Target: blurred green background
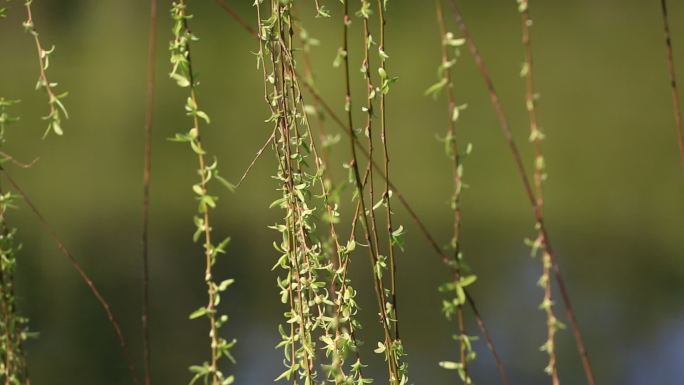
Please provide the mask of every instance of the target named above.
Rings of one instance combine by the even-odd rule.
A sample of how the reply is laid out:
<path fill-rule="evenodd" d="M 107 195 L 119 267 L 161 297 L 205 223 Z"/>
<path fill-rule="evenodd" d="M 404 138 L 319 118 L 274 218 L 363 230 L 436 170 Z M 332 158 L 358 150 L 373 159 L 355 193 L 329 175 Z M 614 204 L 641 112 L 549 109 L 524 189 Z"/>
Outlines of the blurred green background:
<path fill-rule="evenodd" d="M 549 179 L 546 185 L 547 220 L 600 384 L 683 384 L 684 378 L 684 178 L 678 159 L 658 1 L 579 0 L 568 2 L 532 2 L 533 43 Z M 34 2 L 36 26 L 46 47 L 56 44 L 48 77 L 70 93 L 66 101 L 71 117 L 64 125 L 65 136 L 40 139 L 44 129 L 45 95 L 32 90 L 39 72 L 32 39 L 22 31 L 22 1 L 9 2 L 9 18 L 0 22 L 0 96 L 23 100 L 13 111 L 22 118 L 10 131 L 6 151 L 23 160 L 41 159 L 32 169 L 9 169 L 93 277 L 120 318 L 136 359 L 140 359 L 140 279 L 143 128 L 148 5 L 143 1 L 42 0 Z M 458 101 L 469 104 L 460 119 L 461 141 L 473 143 L 474 152 L 466 165 L 467 189 L 464 198 L 464 254 L 480 279 L 472 289 L 515 385 L 545 383 L 545 354 L 537 349 L 545 339 L 544 314 L 536 309 L 543 293 L 535 285 L 540 269 L 522 240 L 534 236 L 532 215 L 474 62 L 465 51 L 454 69 Z M 165 140 L 190 126 L 182 111 L 186 94 L 168 79 L 169 1 L 160 4 L 153 158 L 151 250 L 153 364 L 156 384 L 185 384 L 190 378 L 187 367 L 207 359 L 205 322 L 188 320 L 188 313 L 205 303 L 202 250 L 191 242 L 195 159 L 186 146 Z M 41 338 L 27 342 L 33 384 L 130 384 L 111 329 L 97 302 L 25 206 L 11 215 L 23 243 L 18 278 L 20 306 Z M 436 80 L 440 44 L 432 1 L 390 1 L 387 48 L 391 73 L 399 77 L 388 102 L 393 179 L 442 243 L 448 243 L 451 229 L 449 164 L 434 136 L 445 132 L 445 101 L 423 97 L 423 91 Z M 277 257 L 270 244 L 278 235 L 265 227 L 277 221 L 280 212 L 267 206 L 276 198 L 273 155 L 266 154 L 236 193 L 221 193 L 214 230 L 233 237 L 228 254 L 217 266 L 217 276 L 237 278 L 222 305 L 232 318 L 224 335 L 237 338 L 235 375 L 239 384 L 269 384 L 282 370 L 276 325 L 283 313 L 271 267 Z M 200 102 L 213 121 L 203 134 L 210 152 L 217 155 L 223 176 L 236 181 L 269 134 L 259 72 L 255 68 L 256 43 L 212 1 L 191 1 L 192 28 L 201 39 L 192 50 L 200 80 Z M 455 326 L 440 315 L 441 297 L 436 288 L 449 277 L 402 208 L 396 205 L 397 222 L 407 228 L 408 243 L 399 261 L 400 308 L 412 384 L 447 384 L 459 382 L 454 373 L 438 368 L 437 361 L 456 359 Z M 519 76 L 522 58 L 519 18 L 514 0 L 463 1 L 462 10 L 492 74 L 525 155 L 530 159 L 523 82 Z M 310 33 L 322 42 L 312 53 L 322 94 L 340 112 L 342 108 L 342 72 L 331 67 L 342 36 L 339 19 L 315 19 L 309 3 L 300 9 Z M 584 383 L 570 331 L 559 333 L 559 371 L 566 384 Z M 684 2 L 670 1 L 677 73 L 684 78 Z M 379 334 L 371 295 L 361 295 L 367 358 Z M 473 376 L 478 384 L 498 383 L 492 360 L 480 340 Z M 351 275 L 360 293 L 370 294 L 367 260 L 358 260 Z M 252 1 L 230 1 L 249 23 L 256 24 Z M 360 23 L 354 23 L 352 66 L 360 65 Z M 334 171 L 342 178 L 347 147 L 343 142 L 336 151 Z M 362 76 L 354 69 L 356 94 L 362 92 Z M 336 17 L 340 16 L 339 1 L 326 1 Z M 376 383 L 384 382 L 380 364 Z"/>

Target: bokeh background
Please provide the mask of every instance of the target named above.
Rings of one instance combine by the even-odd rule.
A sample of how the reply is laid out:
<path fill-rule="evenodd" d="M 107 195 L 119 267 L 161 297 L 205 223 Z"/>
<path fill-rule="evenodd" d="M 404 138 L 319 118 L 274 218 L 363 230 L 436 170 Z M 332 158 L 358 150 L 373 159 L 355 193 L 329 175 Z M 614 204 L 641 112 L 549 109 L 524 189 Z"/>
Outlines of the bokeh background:
<path fill-rule="evenodd" d="M 569 2 L 532 2 L 533 44 L 549 178 L 546 184 L 547 220 L 600 384 L 683 384 L 684 380 L 684 176 L 679 166 L 658 1 L 578 0 Z M 0 96 L 23 100 L 13 111 L 22 118 L 9 132 L 6 151 L 23 160 L 41 159 L 32 169 L 9 169 L 93 277 L 120 318 L 136 359 L 140 360 L 141 220 L 144 98 L 148 7 L 145 1 L 42 0 L 34 2 L 36 25 L 46 46 L 56 45 L 48 77 L 70 93 L 66 101 L 71 117 L 64 125 L 65 135 L 40 140 L 44 128 L 45 96 L 32 90 L 39 71 L 32 39 L 22 31 L 22 1 L 9 2 L 9 18 L 0 21 Z M 461 141 L 473 143 L 474 151 L 466 166 L 467 189 L 464 198 L 464 253 L 479 279 L 472 289 L 515 385 L 545 383 L 545 354 L 537 349 L 545 339 L 544 314 L 537 309 L 542 293 L 535 285 L 540 269 L 522 240 L 534 236 L 532 215 L 479 74 L 466 51 L 454 69 L 458 99 L 469 106 L 460 119 Z M 205 322 L 188 320 L 188 313 L 205 303 L 202 251 L 191 241 L 195 159 L 185 146 L 165 139 L 190 127 L 183 110 L 185 95 L 168 77 L 167 43 L 170 37 L 169 2 L 161 1 L 153 155 L 151 251 L 153 364 L 156 384 L 185 384 L 190 378 L 187 367 L 207 359 Z M 21 307 L 40 337 L 27 343 L 33 384 L 130 384 L 106 315 L 26 207 L 10 215 L 23 243 L 17 284 Z M 440 43 L 431 1 L 390 1 L 388 40 L 390 73 L 400 77 L 388 100 L 393 179 L 442 243 L 448 243 L 451 217 L 449 165 L 434 135 L 445 132 L 445 103 L 422 95 L 436 79 Z M 270 244 L 278 235 L 267 228 L 281 213 L 267 205 L 276 198 L 273 155 L 266 153 L 237 193 L 222 192 L 215 225 L 216 233 L 233 236 L 228 253 L 217 266 L 217 276 L 238 279 L 221 306 L 232 317 L 224 335 L 237 338 L 235 375 L 239 384 L 269 384 L 282 371 L 277 329 L 283 313 L 271 267 L 277 257 Z M 255 66 L 256 43 L 212 1 L 191 2 L 193 30 L 202 39 L 193 47 L 203 108 L 213 118 L 204 135 L 209 151 L 218 157 L 224 177 L 236 181 L 268 135 L 260 75 Z M 412 384 L 446 384 L 458 382 L 455 373 L 438 368 L 437 361 L 456 358 L 455 326 L 440 315 L 441 296 L 436 287 L 449 278 L 402 208 L 396 207 L 397 221 L 408 230 L 407 248 L 399 260 L 400 307 Z M 526 156 L 530 159 L 522 79 L 519 17 L 514 0 L 462 1 L 462 9 L 501 94 L 503 104 Z M 342 36 L 339 19 L 315 19 L 309 3 L 300 9 L 310 33 L 322 42 L 311 52 L 323 96 L 342 111 L 341 72 L 331 67 Z M 351 275 L 360 293 L 368 360 L 378 334 L 367 262 L 359 259 Z M 570 331 L 559 333 L 559 369 L 565 384 L 582 384 L 583 377 Z M 669 2 L 678 74 L 684 78 L 684 2 Z M 480 340 L 473 376 L 478 384 L 498 383 L 492 360 Z M 229 2 L 253 25 L 256 16 L 249 0 Z M 335 175 L 345 177 L 340 164 L 348 158 L 344 142 L 335 150 Z M 355 23 L 353 63 L 359 63 L 359 23 Z M 340 15 L 339 1 L 327 1 L 335 17 Z M 362 91 L 362 77 L 354 70 L 357 94 Z M 376 369 L 377 383 L 384 382 L 381 364 Z"/>

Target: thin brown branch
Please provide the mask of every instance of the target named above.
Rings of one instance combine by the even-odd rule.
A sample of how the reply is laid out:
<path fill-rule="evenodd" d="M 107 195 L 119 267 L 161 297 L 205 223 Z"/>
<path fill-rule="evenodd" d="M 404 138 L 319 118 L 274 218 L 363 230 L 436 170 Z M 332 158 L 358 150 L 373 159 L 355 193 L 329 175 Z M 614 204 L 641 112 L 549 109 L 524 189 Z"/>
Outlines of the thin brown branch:
<path fill-rule="evenodd" d="M 144 149 L 143 194 L 143 218 L 142 241 L 143 285 L 142 312 L 143 352 L 145 385 L 151 385 L 151 360 L 149 316 L 149 230 L 151 159 L 154 96 L 157 23 L 157 0 L 150 0 L 150 7 L 148 41 L 146 106 L 145 115 L 144 134 L 145 138 Z"/>
<path fill-rule="evenodd" d="M 216 4 L 217 4 L 222 8 L 244 29 L 254 37 L 258 37 L 257 32 L 243 19 L 240 16 L 236 11 L 223 0 L 215 0 Z"/>
<path fill-rule="evenodd" d="M 0 151 L 0 162 L 9 161 L 16 166 L 25 169 L 33 167 L 39 160 L 39 158 L 36 158 L 32 160 L 32 161 L 28 163 L 22 162 L 18 160 L 11 155 L 3 151 Z"/>
<path fill-rule="evenodd" d="M 672 102 L 674 111 L 675 121 L 681 164 L 684 171 L 684 129 L 682 126 L 682 115 L 681 110 L 674 63 L 672 42 L 670 30 L 667 4 L 667 0 L 661 0 L 661 7 L 664 26 L 665 37 L 668 69 L 671 85 Z"/>
<path fill-rule="evenodd" d="M 38 221 L 43 226 L 62 254 L 67 257 L 70 263 L 86 284 L 91 292 L 96 298 L 106 313 L 110 323 L 113 328 L 123 356 L 127 364 L 129 372 L 134 384 L 139 384 L 134 364 L 128 348 L 128 345 L 124 337 L 119 323 L 115 317 L 108 302 L 97 288 L 92 280 L 80 263 L 66 247 L 64 243 L 37 207 L 20 186 L 14 180 L 5 169 L 0 167 L 0 171 L 4 173 L 8 181 L 13 188 L 23 199 L 34 214 Z"/>
<path fill-rule="evenodd" d="M 449 0 L 454 18 L 465 39 L 466 43 L 487 86 L 491 102 L 496 112 L 502 132 L 512 153 L 516 167 L 529 201 L 533 209 L 536 220 L 542 235 L 542 243 L 551 260 L 555 277 L 559 287 L 566 311 L 573 333 L 586 377 L 589 385 L 595 385 L 595 380 L 593 372 L 588 356 L 585 343 L 581 333 L 577 319 L 569 297 L 569 293 L 560 270 L 556 256 L 552 248 L 542 213 L 537 205 L 537 201 L 523 164 L 522 159 L 498 96 L 488 69 L 485 64 L 470 34 L 455 0 Z"/>
<path fill-rule="evenodd" d="M 239 187 L 246 178 L 254 166 L 265 150 L 268 145 L 272 143 L 275 138 L 276 133 L 274 128 L 271 134 L 257 152 L 255 156 L 246 169 L 243 173 L 240 179 L 236 185 L 235 184 L 235 188 Z"/>

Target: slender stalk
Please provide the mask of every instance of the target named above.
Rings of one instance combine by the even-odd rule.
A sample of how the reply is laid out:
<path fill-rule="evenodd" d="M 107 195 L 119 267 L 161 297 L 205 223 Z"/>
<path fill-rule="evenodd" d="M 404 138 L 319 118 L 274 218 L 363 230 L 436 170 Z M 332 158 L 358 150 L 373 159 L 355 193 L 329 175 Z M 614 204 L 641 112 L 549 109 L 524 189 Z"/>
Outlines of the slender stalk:
<path fill-rule="evenodd" d="M 537 209 L 541 218 L 543 218 L 544 209 L 543 181 L 545 177 L 545 165 L 541 143 L 544 137 L 539 127 L 536 109 L 536 93 L 533 74 L 533 60 L 531 43 L 530 28 L 532 24 L 529 14 L 529 0 L 518 0 L 518 7 L 521 15 L 522 37 L 522 42 L 524 50 L 524 62 L 522 74 L 525 78 L 526 88 L 525 102 L 528 113 L 530 128 L 530 140 L 533 144 L 534 150 L 534 171 L 533 176 Z M 543 288 L 544 294 L 540 308 L 546 313 L 547 338 L 542 348 L 548 355 L 548 363 L 544 371 L 551 376 L 552 385 L 560 385 L 560 379 L 558 374 L 555 335 L 560 324 L 554 313 L 553 302 L 552 282 L 550 278 L 550 272 L 552 265 L 551 258 L 548 252 L 544 251 L 541 259 L 542 269 L 542 275 L 538 284 Z M 537 242 L 542 243 L 543 235 L 538 228 Z M 532 250 L 536 255 L 536 247 Z"/>
<path fill-rule="evenodd" d="M 369 253 L 374 280 L 374 284 L 381 322 L 383 326 L 384 336 L 384 351 L 388 366 L 389 378 L 392 385 L 398 384 L 400 380 L 396 365 L 394 349 L 394 340 L 392 336 L 386 307 L 384 303 L 384 284 L 376 272 L 379 260 L 378 246 L 371 235 L 371 224 L 367 215 L 367 206 L 365 201 L 363 184 L 361 176 L 355 142 L 356 134 L 353 127 L 353 122 L 350 69 L 349 58 L 349 27 L 351 23 L 349 12 L 349 0 L 343 0 L 344 9 L 343 22 L 343 44 L 340 52 L 343 58 L 345 86 L 345 109 L 347 113 L 347 128 L 350 138 L 350 148 L 352 156 L 351 166 L 353 171 L 356 187 L 356 196 L 360 203 L 362 223 L 363 224 L 365 240 L 369 246 Z"/>
<path fill-rule="evenodd" d="M 367 117 L 366 119 L 365 134 L 368 138 L 368 148 L 369 160 L 374 159 L 374 150 L 373 127 L 372 121 L 374 112 L 373 103 L 376 93 L 371 74 L 370 68 L 371 64 L 370 51 L 370 47 L 372 43 L 372 38 L 370 30 L 369 13 L 363 13 L 363 47 L 364 57 L 361 70 L 366 81 L 366 85 L 367 93 L 365 110 Z M 370 224 L 370 229 L 376 248 L 376 253 L 379 253 L 380 242 L 375 213 L 375 206 L 367 211 Z M 368 183 L 362 182 L 362 188 L 368 185 L 368 200 L 372 206 L 375 200 L 374 187 L 375 183 L 373 170 L 370 160 L 365 171 L 368 176 Z M 362 0 L 362 10 L 370 7 L 370 3 L 366 0 Z"/>
<path fill-rule="evenodd" d="M 366 81 L 366 105 L 364 109 L 366 113 L 366 124 L 364 132 L 368 139 L 368 152 L 370 161 L 374 158 L 373 121 L 374 110 L 373 101 L 376 97 L 376 91 L 371 74 L 371 65 L 370 48 L 373 43 L 373 39 L 371 35 L 369 18 L 369 14 L 363 14 L 363 50 L 364 58 L 361 67 L 361 71 Z M 368 174 L 369 182 L 368 187 L 369 193 L 369 199 L 371 204 L 375 201 L 374 192 L 374 173 L 369 160 L 366 172 Z M 374 241 L 379 245 L 379 238 L 374 210 L 370 210 L 368 214 L 371 220 L 371 225 Z M 365 9 L 371 5 L 366 0 L 362 0 L 362 9 Z"/>
<path fill-rule="evenodd" d="M 224 253 L 230 237 L 214 245 L 211 210 L 216 207 L 217 198 L 209 194 L 209 182 L 215 180 L 227 185 L 229 184 L 218 175 L 218 165 L 216 159 L 210 164 L 207 160 L 208 156 L 203 145 L 201 119 L 208 124 L 210 120 L 208 115 L 200 109 L 197 91 L 197 84 L 192 59 L 190 42 L 198 39 L 191 31 L 188 20 L 193 16 L 188 15 L 185 0 L 172 3 L 171 15 L 173 20 L 173 39 L 170 45 L 172 68 L 170 75 L 181 87 L 188 88 L 189 95 L 185 105 L 186 115 L 191 117 L 192 127 L 187 133 L 176 134 L 175 141 L 188 143 L 197 159 L 197 172 L 200 178 L 200 182 L 192 186 L 199 204 L 194 219 L 196 230 L 193 238 L 197 243 L 201 238 L 204 250 L 205 268 L 204 280 L 207 288 L 207 304 L 190 315 L 191 319 L 202 317 L 206 318 L 209 324 L 210 361 L 200 366 L 190 366 L 190 371 L 195 374 L 191 382 L 203 379 L 205 383 L 211 382 L 212 385 L 221 385 L 234 382 L 234 377 L 224 375 L 219 366 L 219 361 L 223 356 L 234 363 L 230 350 L 236 342 L 229 342 L 221 337 L 218 332 L 221 326 L 228 320 L 228 316 L 218 314 L 217 307 L 220 301 L 220 294 L 235 281 L 231 279 L 216 282 L 213 275 L 213 269 L 217 256 Z"/>
<path fill-rule="evenodd" d="M 670 80 L 672 101 L 677 135 L 681 164 L 684 171 L 684 130 L 682 120 L 682 116 L 678 89 L 676 79 L 676 73 L 674 63 L 672 42 L 669 24 L 669 20 L 667 4 L 667 0 L 661 0 L 661 8 L 664 27 L 667 59 L 668 69 Z"/>
<path fill-rule="evenodd" d="M 452 59 L 449 53 L 450 43 L 442 8 L 442 0 L 435 0 L 436 17 L 439 28 L 442 59 L 440 70 L 442 77 L 440 82 L 446 90 L 447 100 L 448 124 L 445 139 L 448 150 L 447 153 L 450 159 L 453 188 L 452 206 L 454 215 L 452 236 L 453 258 L 454 264 L 459 265 L 461 258 L 461 227 L 462 219 L 461 202 L 463 185 L 462 178 L 462 168 L 461 159 L 458 148 L 458 137 L 456 123 L 458 111 L 450 68 L 453 64 Z M 460 366 L 458 370 L 464 384 L 471 384 L 471 379 L 469 375 L 470 345 L 465 326 L 465 319 L 463 307 L 464 303 L 459 300 L 456 309 L 456 314 L 459 336 Z M 454 283 L 458 285 L 461 280 L 461 274 L 459 270 L 454 278 Z"/>
<path fill-rule="evenodd" d="M 542 237 L 541 242 L 551 262 L 554 275 L 558 284 L 572 330 L 583 367 L 589 385 L 595 385 L 595 379 L 586 348 L 573 307 L 571 303 L 569 294 L 548 235 L 543 216 L 538 206 L 536 197 L 523 165 L 522 159 L 506 117 L 503 111 L 499 98 L 488 70 L 470 34 L 455 0 L 449 0 L 453 16 L 465 38 L 467 45 L 486 84 L 491 102 L 496 112 L 503 135 L 512 153 L 517 170 L 522 182 L 528 199 L 533 209 L 535 218 Z"/>
<path fill-rule="evenodd" d="M 528 2 L 525 0 L 521 0 L 518 5 L 521 12 L 522 38 L 525 54 L 525 61 L 523 69 L 523 75 L 526 79 L 526 103 L 530 124 L 530 139 L 534 145 L 534 178 L 536 202 L 539 211 L 542 216 L 544 201 L 543 197 L 544 161 L 541 145 L 542 135 L 539 128 L 536 110 L 535 90 L 533 76 L 533 63 L 529 28 L 531 24 Z M 552 308 L 553 300 L 550 272 L 551 263 L 548 253 L 544 252 L 542 258 L 542 275 L 540 283 L 544 290 L 544 297 L 541 307 L 545 310 L 547 321 L 547 339 L 543 347 L 549 356 L 548 364 L 545 370 L 551 377 L 553 385 L 560 385 L 557 367 L 557 358 L 555 348 L 555 335 L 558 323 Z M 537 238 L 541 240 L 542 235 L 539 234 Z"/>
<path fill-rule="evenodd" d="M 216 5 L 217 4 L 233 17 L 236 22 L 244 29 L 248 32 L 255 37 L 257 36 L 257 32 L 243 19 L 240 16 L 234 9 L 227 4 L 225 0 L 215 0 Z"/>
<path fill-rule="evenodd" d="M 144 376 L 145 385 L 151 385 L 152 381 L 151 370 L 151 351 L 150 347 L 149 312 L 149 226 L 150 188 L 152 135 L 154 96 L 157 19 L 157 0 L 150 0 L 150 9 L 148 39 L 148 49 L 146 105 L 144 131 L 145 135 L 144 154 L 143 189 L 143 219 L 142 242 L 143 283 L 142 316 L 143 344 Z"/>
<path fill-rule="evenodd" d="M 211 250 L 213 249 L 209 211 L 205 209 L 203 215 L 203 224 L 205 259 L 205 280 L 207 281 L 208 291 L 207 313 L 210 314 L 209 320 L 210 328 L 210 340 L 211 356 L 210 367 L 213 373 L 212 378 L 212 384 L 216 385 L 220 385 L 220 380 L 217 374 L 218 349 L 218 342 L 216 321 L 215 317 L 211 316 L 215 311 L 215 299 L 216 293 L 211 283 L 212 277 L 212 268 L 213 260 Z M 206 191 L 208 180 L 206 176 L 207 166 L 203 152 L 197 155 L 200 173 L 202 175 L 200 184 L 203 190 Z M 200 141 L 199 130 L 200 126 L 199 117 L 195 115 L 193 118 L 193 127 L 197 130 L 198 134 L 197 141 Z M 191 90 L 191 99 L 197 106 L 197 94 L 193 86 Z M 191 77 L 190 82 L 194 84 L 192 65 L 189 58 L 189 72 Z"/>
<path fill-rule="evenodd" d="M 397 264 L 394 252 L 395 237 L 394 233 L 392 216 L 391 203 L 392 192 L 389 181 L 389 168 L 390 160 L 388 146 L 386 103 L 386 96 L 389 91 L 389 84 L 392 80 L 387 77 L 387 63 L 385 31 L 386 21 L 385 14 L 386 0 L 377 0 L 377 5 L 380 21 L 380 40 L 378 49 L 380 60 L 380 66 L 379 71 L 383 83 L 381 87 L 380 100 L 381 140 L 383 146 L 385 191 L 383 193 L 383 197 L 386 207 L 387 234 L 389 246 L 388 248 L 389 252 L 391 284 L 390 293 L 392 304 L 392 310 L 394 317 L 394 325 L 395 339 L 399 340 L 400 338 L 398 318 L 396 276 Z"/>
<path fill-rule="evenodd" d="M 60 252 L 65 256 L 103 308 L 114 331 L 120 347 L 123 357 L 127 364 L 129 372 L 134 384 L 139 384 L 132 358 L 130 354 L 126 340 L 124 337 L 119 323 L 114 315 L 110 305 L 97 288 L 92 280 L 80 263 L 66 247 L 64 243 L 37 207 L 20 186 L 14 180 L 4 168 L 0 167 L 0 171 L 3 173 L 14 190 L 21 196 L 23 200 L 31 210 L 40 224 L 44 227 L 50 237 L 55 243 Z"/>

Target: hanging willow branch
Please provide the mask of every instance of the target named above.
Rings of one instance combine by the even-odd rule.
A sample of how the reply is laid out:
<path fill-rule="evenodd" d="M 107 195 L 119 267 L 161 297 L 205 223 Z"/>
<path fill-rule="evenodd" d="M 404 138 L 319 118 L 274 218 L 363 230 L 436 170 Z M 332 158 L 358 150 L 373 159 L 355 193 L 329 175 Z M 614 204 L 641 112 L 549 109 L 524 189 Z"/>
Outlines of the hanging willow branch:
<path fill-rule="evenodd" d="M 682 167 L 684 171 L 684 130 L 682 120 L 682 116 L 678 88 L 676 78 L 676 73 L 674 63 L 672 42 L 669 23 L 669 17 L 668 13 L 667 0 L 661 0 L 661 8 L 664 27 L 668 70 L 671 86 L 671 92 L 674 116 L 677 135 L 677 140 L 680 152 L 680 158 Z"/>
<path fill-rule="evenodd" d="M 545 165 L 541 142 L 545 137 L 538 123 L 537 111 L 536 107 L 538 96 L 536 92 L 533 74 L 533 62 L 530 31 L 532 24 L 529 14 L 529 0 L 517 0 L 519 11 L 521 16 L 522 36 L 522 41 L 524 52 L 524 60 L 521 75 L 525 80 L 526 90 L 525 103 L 528 113 L 530 128 L 529 140 L 534 146 L 534 170 L 533 175 L 536 203 L 540 218 L 544 217 L 544 205 L 543 182 L 546 178 Z M 538 282 L 544 293 L 543 299 L 539 307 L 544 311 L 546 316 L 547 338 L 540 349 L 548 354 L 548 363 L 544 370 L 550 376 L 553 385 L 560 385 L 557 364 L 556 343 L 555 336 L 558 329 L 566 327 L 556 318 L 553 308 L 554 302 L 552 287 L 551 272 L 552 265 L 550 253 L 544 249 L 541 256 L 542 274 Z M 530 243 L 533 256 L 537 255 L 544 242 L 544 235 L 538 224 L 536 239 Z"/>
<path fill-rule="evenodd" d="M 170 76 L 181 87 L 190 90 L 185 106 L 186 114 L 192 119 L 192 128 L 186 133 L 176 134 L 174 141 L 187 143 L 197 158 L 197 171 L 200 181 L 192 186 L 198 202 L 198 209 L 194 219 L 196 230 L 192 240 L 196 242 L 202 241 L 204 251 L 205 267 L 204 279 L 207 289 L 207 305 L 201 307 L 190 314 L 190 319 L 205 318 L 209 325 L 209 334 L 210 360 L 200 365 L 191 366 L 190 370 L 194 375 L 190 384 L 200 381 L 214 385 L 230 385 L 234 380 L 234 376 L 224 374 L 220 367 L 222 358 L 235 363 L 231 351 L 237 340 L 227 341 L 219 335 L 219 330 L 228 320 L 228 315 L 218 313 L 217 307 L 220 302 L 221 294 L 235 282 L 232 278 L 218 282 L 214 279 L 213 267 L 219 254 L 224 254 L 230 238 L 224 238 L 220 243 L 214 243 L 210 211 L 216 208 L 218 198 L 209 192 L 210 182 L 217 181 L 229 188 L 233 187 L 218 174 L 218 164 L 215 159 L 210 165 L 207 161 L 207 154 L 201 139 L 201 123 L 210 124 L 210 118 L 200 107 L 196 89 L 198 85 L 194 71 L 190 48 L 190 43 L 199 39 L 190 31 L 189 20 L 193 17 L 188 13 L 185 1 L 173 2 L 171 13 L 173 24 L 173 39 L 170 46 L 172 69 Z"/>
<path fill-rule="evenodd" d="M 56 49 L 53 45 L 50 49 L 44 49 L 34 23 L 33 17 L 32 6 L 33 0 L 26 0 L 24 4 L 26 12 L 26 19 L 22 24 L 26 32 L 32 36 L 34 41 L 39 61 L 39 78 L 35 89 L 45 91 L 48 97 L 48 101 L 49 113 L 42 118 L 48 122 L 48 126 L 43 136 L 46 137 L 51 131 L 58 135 L 63 135 L 63 131 L 61 126 L 62 116 L 68 119 L 68 113 L 62 101 L 68 94 L 68 92 L 56 93 L 55 89 L 58 85 L 57 83 L 48 81 L 47 70 L 50 64 L 50 58 Z"/>

